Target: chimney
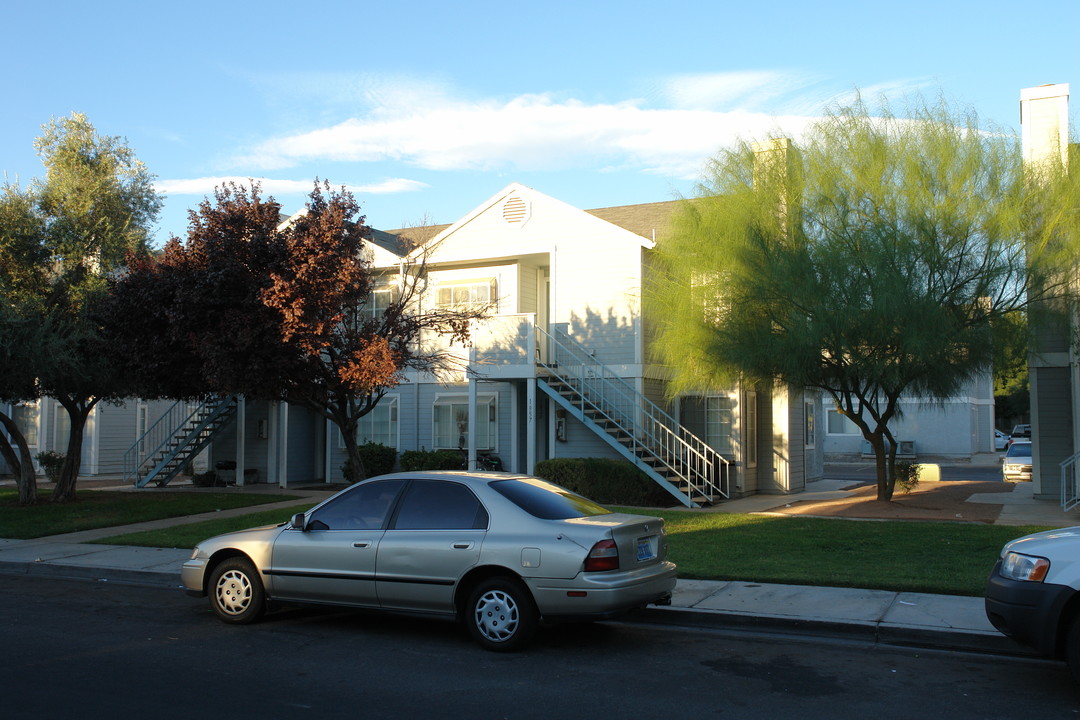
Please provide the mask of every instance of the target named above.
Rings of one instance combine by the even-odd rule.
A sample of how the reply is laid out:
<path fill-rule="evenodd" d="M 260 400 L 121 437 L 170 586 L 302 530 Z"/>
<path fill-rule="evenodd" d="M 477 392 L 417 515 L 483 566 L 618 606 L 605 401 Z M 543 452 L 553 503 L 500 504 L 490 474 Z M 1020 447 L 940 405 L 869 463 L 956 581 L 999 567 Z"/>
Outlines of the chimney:
<path fill-rule="evenodd" d="M 1068 162 L 1068 117 L 1069 83 L 1038 86 L 1021 90 L 1020 112 L 1023 156 L 1027 166 L 1036 167 L 1049 163 L 1066 167 Z"/>

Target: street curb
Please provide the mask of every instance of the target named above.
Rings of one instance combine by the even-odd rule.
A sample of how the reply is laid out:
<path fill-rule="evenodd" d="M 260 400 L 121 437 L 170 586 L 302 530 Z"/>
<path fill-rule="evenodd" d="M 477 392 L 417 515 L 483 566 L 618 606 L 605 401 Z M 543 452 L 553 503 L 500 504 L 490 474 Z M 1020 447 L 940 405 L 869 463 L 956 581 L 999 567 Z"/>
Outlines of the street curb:
<path fill-rule="evenodd" d="M 102 582 L 113 582 L 171 588 L 181 588 L 179 576 L 174 573 L 166 573 L 150 570 L 138 570 L 32 562 L 0 561 L 0 574 L 11 575 L 21 575 L 31 577 L 45 577 L 55 579 L 86 580 Z"/>
<path fill-rule="evenodd" d="M 622 618 L 626 622 L 693 628 L 704 628 L 804 635 L 864 642 L 874 644 L 1032 658 L 1041 656 L 1002 634 L 974 632 L 961 630 L 938 630 L 926 628 L 854 621 L 844 622 L 763 615 L 752 615 L 713 610 L 706 611 L 689 608 L 648 607 Z"/>

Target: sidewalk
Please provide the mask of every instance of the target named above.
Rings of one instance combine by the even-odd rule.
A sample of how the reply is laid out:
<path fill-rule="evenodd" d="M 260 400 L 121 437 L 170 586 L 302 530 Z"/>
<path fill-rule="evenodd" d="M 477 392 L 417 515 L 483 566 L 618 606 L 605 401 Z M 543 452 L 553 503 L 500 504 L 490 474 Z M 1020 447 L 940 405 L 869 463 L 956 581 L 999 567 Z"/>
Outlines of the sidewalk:
<path fill-rule="evenodd" d="M 875 643 L 1026 656 L 1033 654 L 996 631 L 985 617 L 982 598 L 858 589 L 784 585 L 733 581 L 679 580 L 670 607 L 651 607 L 630 617 L 634 621 L 697 628 L 742 629 L 857 639 Z M 157 585 L 179 589 L 179 570 L 191 550 L 87 544 L 93 540 L 118 534 L 249 512 L 250 507 L 233 510 L 30 540 L 0 540 L 0 573 Z M 1063 527 L 1080 524 L 1080 518 L 1062 512 L 1059 506 L 1032 499 L 1030 485 L 1019 484 L 1011 493 L 975 495 L 979 502 L 1003 502 L 999 524 L 1040 524 Z M 784 503 L 785 497 L 752 496 L 710 509 L 719 512 L 762 512 Z M 841 494 L 850 482 L 821 480 L 791 499 L 824 499 Z M 259 510 L 295 505 L 296 500 L 259 506 Z M 287 490 L 291 493 L 326 497 L 326 492 Z"/>

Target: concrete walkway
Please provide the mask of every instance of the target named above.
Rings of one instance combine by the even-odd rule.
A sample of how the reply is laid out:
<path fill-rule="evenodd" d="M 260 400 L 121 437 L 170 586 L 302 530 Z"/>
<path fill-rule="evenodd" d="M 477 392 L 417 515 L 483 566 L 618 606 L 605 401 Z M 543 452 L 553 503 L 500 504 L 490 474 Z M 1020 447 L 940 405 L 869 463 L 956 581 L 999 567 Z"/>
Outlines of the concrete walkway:
<path fill-rule="evenodd" d="M 733 581 L 679 580 L 670 607 L 653 607 L 632 616 L 632 620 L 686 627 L 742 629 L 848 637 L 878 643 L 1031 656 L 1030 652 L 998 633 L 985 618 L 982 598 L 858 589 L 783 585 Z M 88 544 L 92 541 L 119 534 L 248 513 L 253 508 L 238 509 L 30 540 L 0 540 L 0 573 L 147 584 L 179 588 L 179 571 L 190 550 Z M 1038 524 L 1063 527 L 1080 524 L 1080 518 L 1049 502 L 1034 500 L 1029 485 L 1021 484 L 1008 493 L 975 495 L 976 502 L 1001 502 L 1003 509 L 997 524 Z M 785 498 L 755 496 L 726 503 L 712 510 L 722 512 L 761 512 L 778 506 Z M 840 497 L 850 482 L 824 480 L 813 483 L 794 499 L 805 500 Z M 288 490 L 289 494 L 323 498 L 327 492 Z M 296 505 L 293 501 L 257 506 L 259 511 Z M 252 492 L 283 492 L 277 487 L 247 488 Z"/>

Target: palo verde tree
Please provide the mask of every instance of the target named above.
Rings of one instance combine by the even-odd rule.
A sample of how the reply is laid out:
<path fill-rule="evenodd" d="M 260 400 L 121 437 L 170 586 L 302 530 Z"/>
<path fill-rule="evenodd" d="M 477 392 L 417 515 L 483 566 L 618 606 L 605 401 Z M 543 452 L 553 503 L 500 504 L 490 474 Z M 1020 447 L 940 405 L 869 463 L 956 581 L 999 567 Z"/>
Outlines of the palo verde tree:
<path fill-rule="evenodd" d="M 116 373 L 102 339 L 97 310 L 107 289 L 106 279 L 126 257 L 146 253 L 150 231 L 161 205 L 149 172 L 122 138 L 99 135 L 84 114 L 49 121 L 34 145 L 47 171 L 44 179 L 35 179 L 25 191 L 16 185 L 5 185 L 0 204 L 0 235 L 5 267 L 0 285 L 0 304 L 4 305 L 0 336 L 23 339 L 4 348 L 4 361 L 33 376 L 32 386 L 18 376 L 15 392 L 0 392 L 8 401 L 29 400 L 42 394 L 56 398 L 68 413 L 70 430 L 63 467 L 52 497 L 57 503 L 73 500 L 81 463 L 82 435 L 87 417 L 99 401 L 125 396 L 125 377 Z M 26 444 L 11 417 L 0 418 L 20 451 Z M 15 471 L 24 478 L 28 471 L 25 459 L 20 457 Z"/>
<path fill-rule="evenodd" d="M 1067 288 L 1058 271 L 1068 260 L 1068 220 L 1058 212 L 1060 187 L 1026 182 L 1019 148 L 1013 137 L 981 131 L 976 117 L 921 103 L 903 118 L 884 110 L 875 117 L 862 102 L 833 110 L 812 126 L 802 142 L 743 143 L 714 157 L 696 199 L 685 202 L 669 239 L 659 249 L 665 280 L 651 289 L 662 322 L 658 344 L 684 389 L 737 381 L 821 388 L 870 443 L 876 456 L 878 500 L 891 500 L 895 481 L 896 440 L 890 426 L 901 414 L 901 396 L 941 401 L 957 392 L 974 374 L 990 367 L 993 357 L 992 325 L 1041 298 L 1064 297 Z"/>
<path fill-rule="evenodd" d="M 364 477 L 363 464 L 355 445 L 358 423 L 409 370 L 436 371 L 453 363 L 453 354 L 420 344 L 422 334 L 433 333 L 466 342 L 471 321 L 484 316 L 480 310 L 422 309 L 417 301 L 424 284 L 424 253 L 381 276 L 372 265 L 363 243 L 370 233 L 353 195 L 316 183 L 305 211 L 282 225 L 278 202 L 260 197 L 259 186 L 224 185 L 191 213 L 187 240 L 171 239 L 160 257 L 133 263 L 129 271 L 115 283 L 106 320 L 114 343 L 140 343 L 140 357 L 127 368 L 143 396 L 184 398 L 226 393 L 285 401 L 311 409 L 332 422 L 341 431 L 356 477 Z M 391 286 L 390 301 L 375 306 L 372 296 L 377 282 Z"/>

